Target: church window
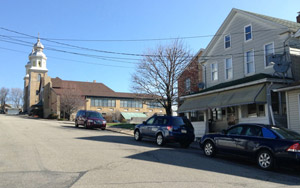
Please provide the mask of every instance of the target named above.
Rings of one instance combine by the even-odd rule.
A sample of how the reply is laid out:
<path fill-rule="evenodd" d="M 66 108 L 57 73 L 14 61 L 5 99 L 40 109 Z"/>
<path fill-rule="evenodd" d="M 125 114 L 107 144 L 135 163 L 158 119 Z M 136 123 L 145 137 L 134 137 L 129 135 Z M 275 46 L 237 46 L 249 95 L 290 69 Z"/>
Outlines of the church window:
<path fill-rule="evenodd" d="M 33 65 L 35 68 L 36 64 L 36 61 L 33 61 Z"/>
<path fill-rule="evenodd" d="M 38 66 L 41 67 L 42 67 L 41 61 L 38 61 Z"/>
<path fill-rule="evenodd" d="M 41 79 L 41 74 L 38 74 L 38 78 L 37 81 L 40 81 Z"/>

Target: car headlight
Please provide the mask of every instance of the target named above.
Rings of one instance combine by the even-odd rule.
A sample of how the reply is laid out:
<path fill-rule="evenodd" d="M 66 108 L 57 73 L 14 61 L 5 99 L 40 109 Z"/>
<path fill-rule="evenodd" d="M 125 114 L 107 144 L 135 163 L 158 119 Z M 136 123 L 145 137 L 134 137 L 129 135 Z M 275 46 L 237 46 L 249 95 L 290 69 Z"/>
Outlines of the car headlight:
<path fill-rule="evenodd" d="M 107 124 L 106 123 L 105 119 L 104 121 L 102 121 L 103 124 Z"/>

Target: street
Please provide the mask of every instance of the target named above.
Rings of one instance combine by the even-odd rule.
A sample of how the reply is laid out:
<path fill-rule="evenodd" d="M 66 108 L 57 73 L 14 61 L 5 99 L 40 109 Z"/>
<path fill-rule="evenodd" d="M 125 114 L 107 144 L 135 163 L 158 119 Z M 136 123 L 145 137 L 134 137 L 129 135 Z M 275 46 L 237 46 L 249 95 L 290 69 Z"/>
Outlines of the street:
<path fill-rule="evenodd" d="M 105 130 L 88 130 L 81 128 L 76 128 L 72 122 L 68 123 L 54 120 L 32 119 L 22 116 L 9 116 L 0 114 L 0 188 L 24 187 L 28 188 L 43 187 L 70 187 L 74 188 L 85 187 L 170 187 L 220 187 L 224 188 L 231 187 L 284 187 L 291 186 L 300 187 L 300 175 L 292 170 L 276 170 L 271 172 L 260 170 L 254 163 L 222 157 L 210 158 L 205 157 L 200 149 L 183 149 L 175 144 L 169 144 L 164 147 L 157 147 L 154 142 L 144 140 L 138 143 L 130 136 Z"/>

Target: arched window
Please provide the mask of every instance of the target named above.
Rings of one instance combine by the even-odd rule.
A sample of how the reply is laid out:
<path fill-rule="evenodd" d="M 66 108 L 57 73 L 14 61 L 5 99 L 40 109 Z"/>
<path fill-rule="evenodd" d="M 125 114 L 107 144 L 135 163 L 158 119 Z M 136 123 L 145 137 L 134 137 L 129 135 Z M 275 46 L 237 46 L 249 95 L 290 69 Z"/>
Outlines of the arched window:
<path fill-rule="evenodd" d="M 41 79 L 41 74 L 38 74 L 37 82 L 38 81 L 42 80 Z"/>
<path fill-rule="evenodd" d="M 41 67 L 42 67 L 42 65 L 41 61 L 38 61 L 38 66 Z"/>
<path fill-rule="evenodd" d="M 36 61 L 33 61 L 33 65 L 35 68 L 36 64 Z"/>

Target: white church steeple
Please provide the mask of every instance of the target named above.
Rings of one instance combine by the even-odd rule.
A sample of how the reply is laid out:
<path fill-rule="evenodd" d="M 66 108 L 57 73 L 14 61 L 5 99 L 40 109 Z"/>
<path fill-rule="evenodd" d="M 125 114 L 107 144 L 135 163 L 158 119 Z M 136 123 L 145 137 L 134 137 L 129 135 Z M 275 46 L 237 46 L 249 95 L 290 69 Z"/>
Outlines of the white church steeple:
<path fill-rule="evenodd" d="M 47 72 L 48 70 L 46 66 L 46 62 L 47 58 L 45 54 L 43 52 L 44 47 L 42 43 L 41 44 L 40 40 L 38 36 L 37 42 L 38 43 L 34 44 L 32 52 L 29 55 L 29 63 L 30 61 L 29 71 L 36 71 L 43 72 Z"/>

